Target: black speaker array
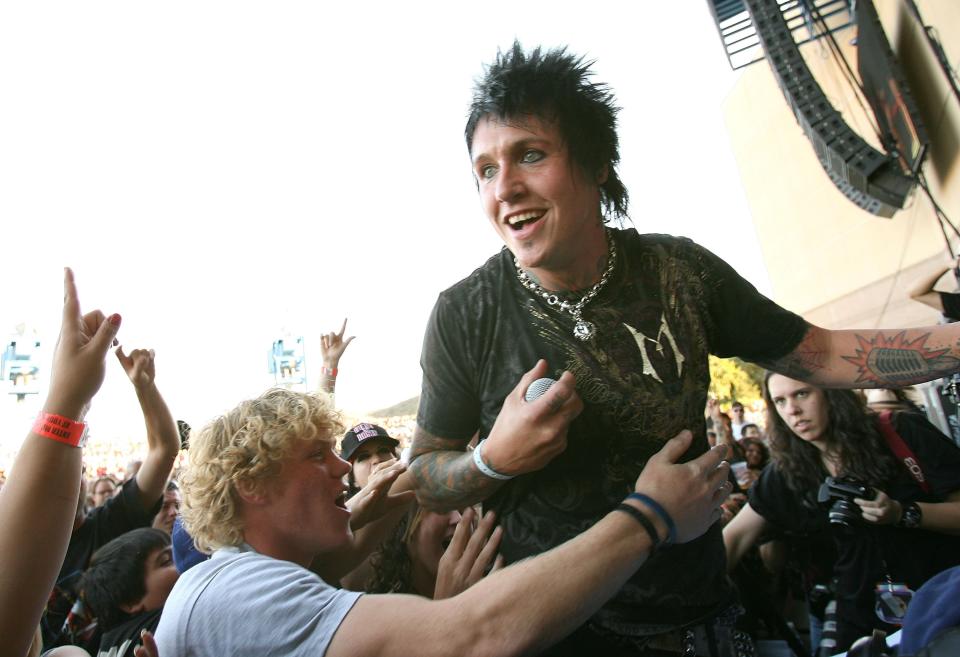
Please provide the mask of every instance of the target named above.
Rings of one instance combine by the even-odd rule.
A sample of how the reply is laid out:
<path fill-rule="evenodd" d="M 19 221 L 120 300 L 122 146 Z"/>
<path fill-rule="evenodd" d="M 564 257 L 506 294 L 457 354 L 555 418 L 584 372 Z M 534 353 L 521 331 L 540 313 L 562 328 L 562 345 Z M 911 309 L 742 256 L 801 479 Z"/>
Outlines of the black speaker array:
<path fill-rule="evenodd" d="M 837 188 L 857 206 L 875 215 L 889 217 L 903 207 L 914 182 L 902 173 L 896 159 L 873 148 L 851 129 L 827 99 L 803 59 L 788 27 L 777 0 L 745 0 L 757 33 L 778 84 L 802 129 L 812 143 L 820 163 Z"/>

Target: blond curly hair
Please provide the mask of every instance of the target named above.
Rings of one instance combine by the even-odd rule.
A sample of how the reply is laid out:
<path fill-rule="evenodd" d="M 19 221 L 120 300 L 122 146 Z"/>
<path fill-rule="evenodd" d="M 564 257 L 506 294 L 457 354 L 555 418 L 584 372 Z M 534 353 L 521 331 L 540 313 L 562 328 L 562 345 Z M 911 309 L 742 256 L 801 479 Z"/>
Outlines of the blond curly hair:
<path fill-rule="evenodd" d="M 190 463 L 180 479 L 183 495 L 182 518 L 187 530 L 200 551 L 210 552 L 221 547 L 240 545 L 243 541 L 243 519 L 240 510 L 238 484 L 242 482 L 252 490 L 260 490 L 278 474 L 282 460 L 302 441 L 317 441 L 334 446 L 335 437 L 344 431 L 340 417 L 325 394 L 307 394 L 274 387 L 255 399 L 242 402 L 234 409 L 215 419 L 190 437 Z"/>

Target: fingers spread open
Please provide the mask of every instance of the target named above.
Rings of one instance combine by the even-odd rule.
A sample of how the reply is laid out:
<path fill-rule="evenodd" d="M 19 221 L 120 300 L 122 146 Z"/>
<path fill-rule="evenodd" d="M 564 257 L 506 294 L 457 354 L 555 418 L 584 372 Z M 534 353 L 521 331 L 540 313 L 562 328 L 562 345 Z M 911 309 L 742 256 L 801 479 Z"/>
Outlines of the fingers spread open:
<path fill-rule="evenodd" d="M 689 448 L 692 438 L 692 433 L 688 430 L 683 430 L 679 434 L 667 441 L 660 451 L 651 458 L 669 463 L 676 463 Z M 707 454 L 700 456 L 694 463 L 704 458 Z"/>
<path fill-rule="evenodd" d="M 478 556 L 471 569 L 471 579 L 475 582 L 482 578 L 491 562 L 498 556 L 497 552 L 500 544 L 503 532 L 502 527 L 496 526 L 493 530 Z"/>
<path fill-rule="evenodd" d="M 728 453 L 725 445 L 718 445 L 711 448 L 706 452 L 690 462 L 690 465 L 697 469 L 698 471 L 706 473 L 713 473 L 721 463 L 725 463 L 724 459 Z"/>
<path fill-rule="evenodd" d="M 455 531 L 450 543 L 447 548 L 445 555 L 448 554 L 457 560 L 463 553 L 469 540 L 473 533 L 473 523 L 476 515 L 473 508 L 469 507 L 464 511 L 460 520 L 457 524 Z"/>
<path fill-rule="evenodd" d="M 488 511 L 481 520 L 476 530 L 471 537 L 463 553 L 465 558 L 470 562 L 475 561 L 486 543 L 488 538 L 493 530 L 496 519 L 494 511 Z"/>
<path fill-rule="evenodd" d="M 725 461 L 721 461 L 718 465 L 714 466 L 713 470 L 707 472 L 708 485 L 712 488 L 717 488 L 722 484 L 729 484 L 729 475 L 730 469 L 729 464 Z"/>

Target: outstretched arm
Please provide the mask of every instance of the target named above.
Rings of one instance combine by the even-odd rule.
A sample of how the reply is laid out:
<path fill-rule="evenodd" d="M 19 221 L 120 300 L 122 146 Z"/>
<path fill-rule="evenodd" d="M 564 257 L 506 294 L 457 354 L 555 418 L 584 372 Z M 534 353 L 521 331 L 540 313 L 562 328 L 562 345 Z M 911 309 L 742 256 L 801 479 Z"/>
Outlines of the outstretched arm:
<path fill-rule="evenodd" d="M 76 513 L 81 476 L 81 449 L 31 431 L 23 442 L 0 499 L 0 609 L 0 632 L 6 649 L 13 655 L 26 654 L 65 556 Z M 105 373 L 105 355 L 114 340 L 120 325 L 120 316 L 115 314 L 107 318 L 100 310 L 81 315 L 72 270 L 64 269 L 64 301 L 61 331 L 54 354 L 49 393 L 42 410 L 76 422 L 83 422 L 88 405 L 102 384 Z"/>
<path fill-rule="evenodd" d="M 767 521 L 753 509 L 748 502 L 731 521 L 724 527 L 723 538 L 726 550 L 727 568 L 728 573 L 733 570 L 747 551 L 757 542 L 767 525 Z"/>
<path fill-rule="evenodd" d="M 889 330 L 879 329 L 830 330 L 809 325 L 803 338 L 796 348 L 784 357 L 759 364 L 775 372 L 822 387 L 841 388 L 898 388 L 944 377 L 960 370 L 960 323 L 929 327 Z"/>
<path fill-rule="evenodd" d="M 575 390 L 575 379 L 570 373 L 564 373 L 556 383 L 537 400 L 530 402 L 523 400 L 526 389 L 533 381 L 546 375 L 547 363 L 541 359 L 533 369 L 527 372 L 505 400 L 488 438 L 478 445 L 483 463 L 497 473 L 511 477 L 540 469 L 566 448 L 566 438 L 568 425 L 582 410 L 583 405 Z M 427 508 L 444 511 L 462 508 L 483 501 L 503 484 L 503 480 L 490 477 L 479 469 L 472 454 L 465 451 L 467 440 L 453 440 L 432 435 L 418 425 L 411 449 L 411 471 L 416 480 L 418 501 Z"/>
<path fill-rule="evenodd" d="M 327 649 L 328 657 L 408 654 L 414 645 L 420 655 L 513 655 L 538 653 L 582 623 L 610 598 L 648 557 L 653 541 L 638 521 L 628 513 L 614 510 L 585 532 L 554 549 L 486 576 L 461 594 L 445 600 L 431 601 L 413 596 L 363 595 L 344 619 Z M 716 447 L 695 460 L 682 464 L 675 463 L 691 444 L 692 434 L 687 430 L 671 440 L 648 462 L 634 488 L 659 502 L 676 523 L 677 542 L 687 542 L 699 536 L 719 518 L 719 503 L 730 490 L 728 466 L 721 461 L 726 448 Z M 666 525 L 644 504 L 628 497 L 624 502 L 652 522 L 659 539 L 665 536 Z"/>
<path fill-rule="evenodd" d="M 153 350 L 138 349 L 125 356 L 122 346 L 116 349 L 117 358 L 133 385 L 143 413 L 147 435 L 148 451 L 135 478 L 141 495 L 141 501 L 145 509 L 150 509 L 162 496 L 180 449 L 179 431 L 171 413 L 156 385 L 155 354 Z"/>

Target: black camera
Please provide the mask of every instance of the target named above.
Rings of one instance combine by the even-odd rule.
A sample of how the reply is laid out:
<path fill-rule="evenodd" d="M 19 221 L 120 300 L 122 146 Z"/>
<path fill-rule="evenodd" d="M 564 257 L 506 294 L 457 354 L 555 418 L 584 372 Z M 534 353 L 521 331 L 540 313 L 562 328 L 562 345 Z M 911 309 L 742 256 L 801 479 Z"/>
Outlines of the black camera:
<path fill-rule="evenodd" d="M 829 510 L 829 519 L 830 523 L 849 527 L 862 519 L 862 513 L 859 506 L 854 502 L 855 498 L 871 500 L 877 495 L 873 489 L 854 479 L 845 477 L 837 478 L 828 476 L 820 487 L 818 494 L 818 502 L 824 504 L 834 500 Z"/>

